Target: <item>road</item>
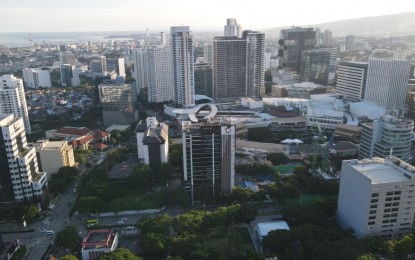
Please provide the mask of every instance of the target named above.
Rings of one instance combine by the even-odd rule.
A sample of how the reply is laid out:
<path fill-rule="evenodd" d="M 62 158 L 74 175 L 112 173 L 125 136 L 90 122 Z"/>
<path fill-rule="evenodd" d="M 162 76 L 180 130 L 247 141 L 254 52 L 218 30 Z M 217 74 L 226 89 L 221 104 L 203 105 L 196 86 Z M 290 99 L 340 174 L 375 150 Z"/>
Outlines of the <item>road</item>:
<path fill-rule="evenodd" d="M 69 219 L 69 213 L 76 198 L 77 193 L 74 191 L 76 181 L 70 185 L 62 195 L 54 207 L 50 216 L 40 221 L 33 223 L 27 225 L 27 229 L 34 229 L 34 232 L 5 234 L 3 236 L 4 241 L 12 241 L 17 239 L 26 246 L 28 253 L 24 259 L 30 260 L 35 259 L 40 259 L 49 245 L 53 242 L 55 235 L 48 235 L 40 232 L 40 229 L 44 228 L 49 230 L 53 230 L 55 234 L 67 226 L 71 225 L 77 227 L 82 233 L 83 236 L 85 233 L 82 220 L 75 216 Z"/>

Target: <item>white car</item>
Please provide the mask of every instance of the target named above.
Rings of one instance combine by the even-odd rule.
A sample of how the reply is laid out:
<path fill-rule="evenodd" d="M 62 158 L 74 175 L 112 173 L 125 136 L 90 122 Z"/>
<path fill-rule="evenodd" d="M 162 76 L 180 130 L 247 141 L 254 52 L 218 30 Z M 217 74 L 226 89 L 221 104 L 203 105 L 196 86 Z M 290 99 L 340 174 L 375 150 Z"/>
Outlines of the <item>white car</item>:
<path fill-rule="evenodd" d="M 43 233 L 47 232 L 49 230 L 45 229 L 40 229 L 40 232 Z"/>
<path fill-rule="evenodd" d="M 46 230 L 45 234 L 46 233 L 48 235 L 54 235 L 55 234 L 53 230 Z"/>
<path fill-rule="evenodd" d="M 126 221 L 127 219 L 127 217 L 124 217 L 119 220 L 123 221 Z"/>
<path fill-rule="evenodd" d="M 120 225 L 124 224 L 124 221 L 121 220 L 116 223 Z"/>
<path fill-rule="evenodd" d="M 133 226 L 127 226 L 126 229 L 133 230 L 136 228 Z"/>

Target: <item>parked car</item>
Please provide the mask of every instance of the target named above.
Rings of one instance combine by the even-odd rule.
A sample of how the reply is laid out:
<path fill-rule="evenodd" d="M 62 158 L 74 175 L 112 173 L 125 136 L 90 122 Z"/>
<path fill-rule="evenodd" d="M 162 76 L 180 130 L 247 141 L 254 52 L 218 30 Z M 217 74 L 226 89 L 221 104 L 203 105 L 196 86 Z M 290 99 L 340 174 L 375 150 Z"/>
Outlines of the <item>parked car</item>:
<path fill-rule="evenodd" d="M 133 230 L 136 228 L 133 226 L 127 226 L 126 229 Z"/>
<path fill-rule="evenodd" d="M 127 219 L 127 217 L 123 217 L 119 220 L 126 221 Z"/>
<path fill-rule="evenodd" d="M 121 220 L 116 223 L 120 225 L 124 224 L 124 221 Z"/>

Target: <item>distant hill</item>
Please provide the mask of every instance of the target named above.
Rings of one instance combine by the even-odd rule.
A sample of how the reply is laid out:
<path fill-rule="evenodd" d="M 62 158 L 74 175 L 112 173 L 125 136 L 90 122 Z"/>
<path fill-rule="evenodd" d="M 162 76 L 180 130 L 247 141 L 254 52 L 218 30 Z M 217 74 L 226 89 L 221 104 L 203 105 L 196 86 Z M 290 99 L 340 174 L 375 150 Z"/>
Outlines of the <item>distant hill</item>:
<path fill-rule="evenodd" d="M 319 27 L 323 32 L 326 28 L 333 32 L 333 37 L 342 37 L 351 34 L 358 36 L 381 36 L 385 37 L 396 36 L 402 36 L 415 35 L 415 12 L 408 12 L 406 13 L 401 13 L 381 16 L 367 17 L 352 19 L 329 22 L 312 25 L 296 25 L 294 26 L 309 27 Z M 279 38 L 279 30 L 289 28 L 292 26 L 286 26 L 284 27 L 278 27 L 267 30 L 263 30 L 266 34 L 267 38 Z"/>

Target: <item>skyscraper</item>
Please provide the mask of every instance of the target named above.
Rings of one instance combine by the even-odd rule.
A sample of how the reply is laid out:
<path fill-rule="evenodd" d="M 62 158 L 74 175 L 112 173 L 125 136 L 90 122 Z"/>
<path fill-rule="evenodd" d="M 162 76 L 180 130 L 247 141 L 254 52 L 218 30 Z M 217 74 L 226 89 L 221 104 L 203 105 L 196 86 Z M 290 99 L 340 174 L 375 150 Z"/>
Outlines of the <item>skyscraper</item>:
<path fill-rule="evenodd" d="M 355 45 L 356 37 L 353 35 L 349 35 L 345 37 L 345 42 L 346 50 L 353 50 L 355 49 Z"/>
<path fill-rule="evenodd" d="M 28 113 L 23 84 L 22 80 L 11 75 L 4 75 L 0 77 L 0 114 L 13 114 L 17 118 L 22 118 L 24 125 L 26 133 L 30 133 L 31 131 Z"/>
<path fill-rule="evenodd" d="M 79 74 L 76 68 L 76 66 L 68 64 L 64 64 L 60 66 L 61 80 L 62 86 L 66 86 L 71 87 L 80 86 L 80 83 Z"/>
<path fill-rule="evenodd" d="M 106 61 L 107 71 L 110 72 L 115 71 L 115 74 L 116 72 L 118 76 L 121 76 L 125 78 L 126 75 L 125 70 L 125 65 L 124 58 L 115 58 L 113 59 L 107 59 Z"/>
<path fill-rule="evenodd" d="M 213 44 L 213 98 L 230 97 L 242 97 L 244 96 L 259 97 L 263 95 L 265 90 L 264 83 L 264 62 L 265 40 L 265 34 L 254 31 L 243 31 L 242 38 L 232 37 L 215 37 Z"/>
<path fill-rule="evenodd" d="M 331 54 L 329 51 L 321 50 L 317 49 L 317 50 L 302 51 L 301 61 L 300 78 L 301 81 L 313 82 L 318 84 L 327 85 L 329 84 L 329 76 L 330 60 Z"/>
<path fill-rule="evenodd" d="M 148 101 L 154 103 L 170 101 L 174 100 L 174 90 L 173 73 L 170 47 L 158 45 L 160 46 L 149 47 L 137 49 L 134 50 L 135 62 L 138 78 L 139 78 L 138 82 L 140 89 L 147 88 L 148 92 Z"/>
<path fill-rule="evenodd" d="M 160 35 L 160 45 L 165 46 L 167 45 L 167 38 L 165 33 L 163 32 L 161 32 Z"/>
<path fill-rule="evenodd" d="M 369 60 L 366 89 L 364 100 L 375 103 L 379 106 L 385 108 L 387 111 L 398 110 L 401 115 L 405 106 L 405 101 L 408 85 L 408 81 L 411 67 L 411 63 L 409 61 L 405 60 L 381 59 L 373 58 Z"/>
<path fill-rule="evenodd" d="M 354 101 L 359 101 L 363 100 L 366 88 L 368 65 L 367 63 L 357 62 L 340 62 L 340 63 L 337 69 L 337 77 L 336 94 L 340 94 L 346 96 L 349 100 Z"/>
<path fill-rule="evenodd" d="M 411 153 L 412 133 L 414 128 L 414 124 L 413 120 L 405 119 L 399 119 L 393 116 L 388 115 L 379 120 L 375 120 L 371 123 L 363 123 L 359 151 L 359 159 L 371 158 L 375 156 L 383 158 L 392 153 L 395 157 L 408 162 L 411 158 Z"/>
<path fill-rule="evenodd" d="M 204 201 L 221 193 L 231 193 L 234 185 L 235 163 L 235 125 L 217 120 L 213 117 L 217 108 L 213 105 L 198 105 L 195 110 L 190 111 L 196 116 L 190 116 L 190 120 L 180 120 L 182 127 L 183 151 L 184 179 L 191 191 L 192 195 L 192 201 L 196 200 L 200 200 Z M 208 106 L 211 112 L 204 118 L 198 118 L 198 112 Z"/>
<path fill-rule="evenodd" d="M 125 84 L 120 84 L 110 81 L 106 81 L 98 86 L 100 100 L 102 108 L 103 116 L 103 122 L 106 127 L 113 124 L 129 124 L 137 118 L 137 113 L 135 105 L 137 95 L 134 89 L 131 84 L 123 83 Z"/>
<path fill-rule="evenodd" d="M 210 63 L 214 62 L 213 61 L 213 49 L 212 42 L 205 42 L 203 45 L 203 49 L 205 62 Z"/>
<path fill-rule="evenodd" d="M 76 61 L 75 54 L 69 51 L 65 51 L 67 52 L 60 52 L 59 55 L 59 60 L 61 65 L 65 64 L 76 65 Z"/>
<path fill-rule="evenodd" d="M 197 61 L 194 65 L 195 90 L 195 94 L 204 95 L 209 96 L 207 97 L 212 97 L 212 64 L 210 63 L 204 62 L 198 63 Z"/>
<path fill-rule="evenodd" d="M 301 64 L 301 52 L 317 48 L 316 47 L 316 32 L 311 28 L 292 27 L 291 29 L 285 29 L 280 31 L 279 47 L 279 55 L 282 59 L 282 68 L 293 71 L 299 73 Z"/>
<path fill-rule="evenodd" d="M 98 76 L 104 76 L 106 75 L 107 65 L 106 58 L 105 56 L 101 56 L 98 58 L 93 59 L 90 63 L 90 69 L 92 72 L 92 76 L 94 79 Z"/>
<path fill-rule="evenodd" d="M 12 114 L 0 114 L 0 204 L 0 211 L 5 211 L 10 210 L 27 202 L 35 203 L 37 206 L 39 202 L 43 207 L 43 203 L 47 195 L 47 177 L 46 172 L 39 172 L 36 154 L 35 147 L 28 147 L 27 145 L 24 122 L 22 118 L 17 118 Z"/>
<path fill-rule="evenodd" d="M 188 26 L 171 26 L 170 33 L 171 38 L 170 42 L 172 55 L 173 70 L 175 91 L 175 104 L 179 107 L 190 107 L 195 104 L 194 95 L 194 70 L 193 65 L 194 61 L 193 44 L 193 39 Z"/>
<path fill-rule="evenodd" d="M 224 36 L 226 37 L 230 37 L 235 36 L 239 38 L 241 37 L 242 32 L 242 28 L 237 22 L 235 18 L 229 18 L 227 19 L 227 23 L 224 27 Z"/>

